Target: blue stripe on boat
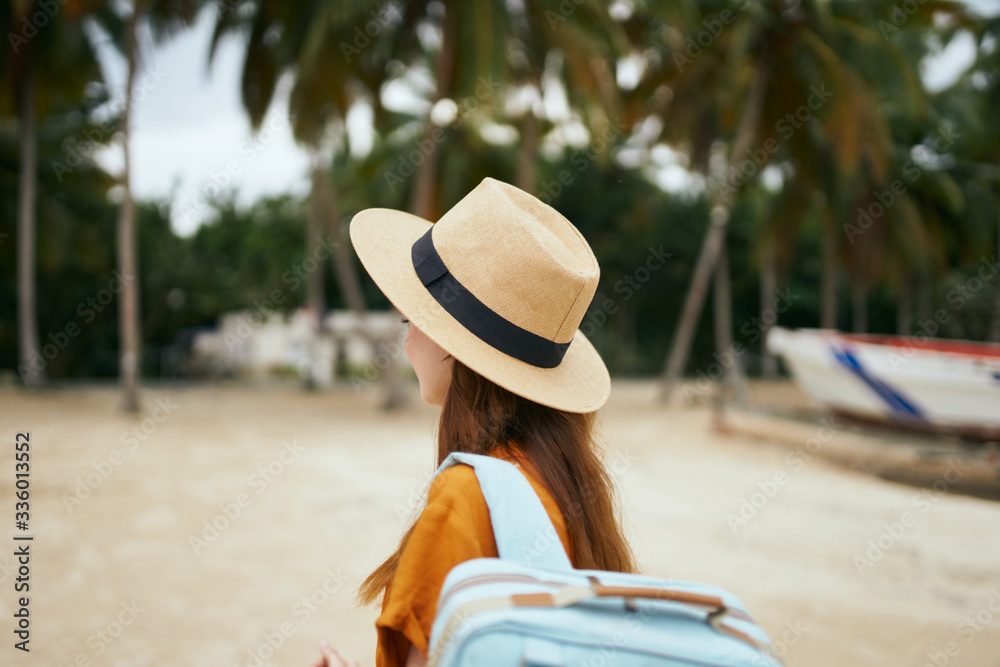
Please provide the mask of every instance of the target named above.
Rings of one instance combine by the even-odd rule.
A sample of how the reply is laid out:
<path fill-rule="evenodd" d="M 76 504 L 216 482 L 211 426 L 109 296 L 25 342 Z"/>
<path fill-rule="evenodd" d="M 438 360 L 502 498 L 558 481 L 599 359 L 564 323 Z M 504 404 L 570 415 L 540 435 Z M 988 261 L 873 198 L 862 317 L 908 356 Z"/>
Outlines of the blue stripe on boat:
<path fill-rule="evenodd" d="M 914 403 L 903 396 L 900 392 L 881 380 L 871 375 L 862 365 L 856 356 L 844 346 L 839 348 L 835 345 L 830 345 L 837 361 L 863 381 L 881 398 L 895 415 L 911 421 L 926 421 L 923 412 Z"/>

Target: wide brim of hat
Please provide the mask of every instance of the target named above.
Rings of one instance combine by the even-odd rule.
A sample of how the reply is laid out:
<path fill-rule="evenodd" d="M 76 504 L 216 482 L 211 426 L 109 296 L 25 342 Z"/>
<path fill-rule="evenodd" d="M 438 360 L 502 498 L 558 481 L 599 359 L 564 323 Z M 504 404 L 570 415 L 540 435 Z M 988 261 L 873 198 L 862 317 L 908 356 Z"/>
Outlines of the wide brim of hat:
<path fill-rule="evenodd" d="M 392 209 L 373 208 L 361 211 L 350 222 L 350 238 L 360 260 L 377 285 L 396 308 L 430 338 L 469 368 L 518 395 L 541 404 L 569 412 L 583 413 L 594 411 L 603 406 L 610 394 L 610 377 L 602 358 L 584 334 L 578 329 L 560 364 L 553 368 L 540 368 L 499 351 L 469 331 L 440 305 L 421 282 L 412 264 L 411 245 L 434 224 L 415 215 Z"/>

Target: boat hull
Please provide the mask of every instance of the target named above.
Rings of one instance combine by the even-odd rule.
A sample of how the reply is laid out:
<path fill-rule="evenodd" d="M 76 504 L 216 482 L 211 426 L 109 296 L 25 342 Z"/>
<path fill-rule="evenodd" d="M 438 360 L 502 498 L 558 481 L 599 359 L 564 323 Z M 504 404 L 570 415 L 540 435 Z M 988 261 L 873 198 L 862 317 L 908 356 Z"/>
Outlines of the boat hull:
<path fill-rule="evenodd" d="M 774 328 L 767 337 L 768 351 L 781 356 L 797 383 L 814 402 L 849 418 L 929 432 L 946 433 L 973 440 L 1000 440 L 1000 345 L 944 341 L 937 339 L 850 335 L 828 330 Z"/>

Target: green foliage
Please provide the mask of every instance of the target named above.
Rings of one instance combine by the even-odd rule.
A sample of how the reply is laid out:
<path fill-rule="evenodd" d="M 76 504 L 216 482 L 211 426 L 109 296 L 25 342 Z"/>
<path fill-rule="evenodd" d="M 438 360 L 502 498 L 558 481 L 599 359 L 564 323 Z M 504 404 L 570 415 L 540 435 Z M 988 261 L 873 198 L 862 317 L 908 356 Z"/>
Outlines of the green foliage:
<path fill-rule="evenodd" d="M 169 207 L 167 203 L 146 203 L 139 210 L 140 260 L 143 274 L 142 293 L 143 329 L 147 343 L 147 352 L 144 356 L 148 372 L 158 372 L 163 350 L 177 343 L 182 333 L 193 328 L 214 326 L 221 314 L 242 309 L 276 310 L 287 312 L 304 303 L 303 265 L 305 258 L 305 203 L 287 196 L 262 199 L 248 210 L 239 209 L 230 196 L 214 201 L 212 217 L 189 238 L 177 237 L 169 227 Z"/>

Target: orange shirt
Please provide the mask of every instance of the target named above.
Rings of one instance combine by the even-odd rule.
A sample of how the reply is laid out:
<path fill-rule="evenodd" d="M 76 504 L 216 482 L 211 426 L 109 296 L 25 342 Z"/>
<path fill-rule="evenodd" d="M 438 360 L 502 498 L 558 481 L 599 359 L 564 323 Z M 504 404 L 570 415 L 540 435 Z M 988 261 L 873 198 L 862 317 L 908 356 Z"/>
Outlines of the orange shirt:
<path fill-rule="evenodd" d="M 381 613 L 375 623 L 377 631 L 376 667 L 401 667 L 405 664 L 411 643 L 426 656 L 440 590 L 447 574 L 457 564 L 477 557 L 497 557 L 498 553 L 488 509 L 473 468 L 466 465 L 454 465 L 435 477 L 428 491 L 428 501 L 402 554 L 394 578 L 386 590 Z M 494 456 L 522 464 L 521 469 L 545 507 L 571 561 L 575 564 L 571 547 L 562 514 L 555 500 L 541 483 L 534 467 L 523 458 L 515 460 L 498 452 Z"/>

